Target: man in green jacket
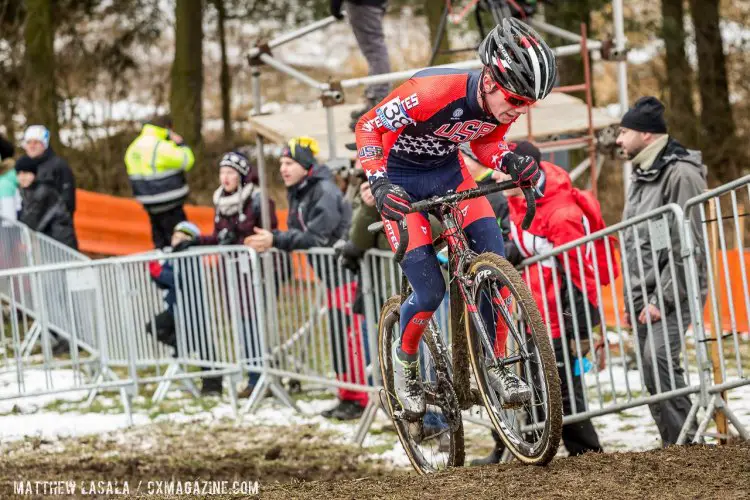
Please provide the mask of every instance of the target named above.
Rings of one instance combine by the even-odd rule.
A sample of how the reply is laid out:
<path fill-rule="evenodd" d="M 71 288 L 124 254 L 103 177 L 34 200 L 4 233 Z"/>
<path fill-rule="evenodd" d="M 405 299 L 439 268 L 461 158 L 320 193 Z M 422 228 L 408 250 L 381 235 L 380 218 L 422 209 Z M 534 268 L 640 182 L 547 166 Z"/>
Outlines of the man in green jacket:
<path fill-rule="evenodd" d="M 151 221 L 153 242 L 156 248 L 168 247 L 174 227 L 180 222 L 187 220 L 183 207 L 189 191 L 185 175 L 194 165 L 194 155 L 190 148 L 183 143 L 182 137 L 172 131 L 172 120 L 167 116 L 162 116 L 153 119 L 144 125 L 140 134 L 127 149 L 125 159 L 128 174 L 135 198 L 143 205 Z"/>

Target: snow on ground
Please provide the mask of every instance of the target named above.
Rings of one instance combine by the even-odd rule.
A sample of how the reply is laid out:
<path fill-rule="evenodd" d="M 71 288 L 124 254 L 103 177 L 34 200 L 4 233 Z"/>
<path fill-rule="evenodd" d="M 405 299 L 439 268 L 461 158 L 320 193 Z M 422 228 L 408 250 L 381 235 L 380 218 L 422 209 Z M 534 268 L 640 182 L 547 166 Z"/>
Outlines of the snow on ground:
<path fill-rule="evenodd" d="M 0 374 L 0 443 L 32 437 L 53 440 L 66 437 L 105 433 L 125 439 L 127 420 L 116 392 L 101 394 L 95 400 L 95 408 L 85 408 L 84 403 L 86 394 L 81 391 L 2 401 L 2 398 L 16 393 L 15 374 Z M 297 401 L 300 414 L 271 398 L 264 399 L 253 414 L 242 415 L 236 425 L 245 428 L 260 426 L 271 427 L 283 427 L 315 424 L 322 430 L 332 431 L 340 442 L 350 442 L 357 431 L 357 423 L 330 421 L 320 416 L 320 412 L 336 403 L 329 393 L 316 393 Z M 173 387 L 163 402 L 155 405 L 142 395 L 133 398 L 133 422 L 136 427 L 162 422 L 184 423 L 197 421 L 206 423 L 225 422 L 234 418 L 232 409 L 226 397 L 220 401 L 216 398 L 197 400 Z M 606 451 L 646 450 L 659 447 L 661 441 L 647 406 L 640 406 L 615 414 L 600 416 L 593 420 Z M 396 467 L 409 467 L 409 463 L 386 416 L 380 411 L 363 445 L 371 451 L 370 456 L 388 461 Z M 466 441 L 474 448 L 474 454 L 486 451 L 492 443 L 487 427 L 465 422 Z M 750 385 L 729 392 L 730 407 L 750 427 Z M 612 386 L 622 400 L 626 390 L 626 375 L 620 368 L 612 378 L 607 371 L 599 374 L 604 393 L 612 393 L 607 387 Z M 43 371 L 27 371 L 25 377 L 27 390 L 45 390 L 48 382 Z M 56 387 L 71 386 L 75 374 L 69 370 L 57 370 L 51 375 Z M 586 376 L 591 406 L 598 407 L 600 403 L 594 391 L 595 375 L 591 373 Z M 637 371 L 628 371 L 627 379 L 635 396 L 642 385 Z M 142 444 L 148 449 L 148 441 Z M 604 402 L 611 405 L 611 399 Z"/>

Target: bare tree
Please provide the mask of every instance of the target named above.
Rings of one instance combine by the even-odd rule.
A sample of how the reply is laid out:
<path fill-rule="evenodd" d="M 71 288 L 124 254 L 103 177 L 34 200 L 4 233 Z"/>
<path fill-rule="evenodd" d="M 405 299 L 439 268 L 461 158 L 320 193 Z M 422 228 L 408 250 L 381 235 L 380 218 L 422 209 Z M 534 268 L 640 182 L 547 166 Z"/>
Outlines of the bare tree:
<path fill-rule="evenodd" d="M 24 106 L 28 123 L 37 123 L 45 125 L 50 131 L 52 145 L 56 148 L 60 147 L 55 78 L 55 58 L 54 47 L 55 25 L 51 0 L 26 0 L 26 22 L 24 30 L 25 50 L 25 62 L 23 86 L 24 90 Z"/>
<path fill-rule="evenodd" d="M 724 183 L 736 179 L 740 172 L 740 152 L 737 146 L 736 129 L 729 98 L 729 93 L 726 64 L 720 29 L 719 1 L 689 0 L 695 31 L 699 70 L 698 79 L 701 102 L 701 145 L 706 162 L 709 168 L 710 180 L 717 183 Z"/>
<path fill-rule="evenodd" d="M 176 129 L 184 138 L 188 144 L 200 151 L 202 139 L 201 131 L 202 125 L 202 101 L 203 79 L 202 48 L 203 34 L 202 28 L 203 0 L 176 0 L 175 13 L 175 51 L 171 74 L 171 86 L 170 105 L 172 117 Z"/>
<path fill-rule="evenodd" d="M 698 147 L 698 123 L 693 98 L 693 73 L 685 54 L 685 37 L 684 18 L 685 14 L 683 0 L 662 0 L 662 36 L 664 40 L 666 51 L 666 64 L 667 74 L 666 85 L 668 93 L 668 103 L 666 111 L 670 132 L 674 136 L 683 144 L 693 147 Z"/>

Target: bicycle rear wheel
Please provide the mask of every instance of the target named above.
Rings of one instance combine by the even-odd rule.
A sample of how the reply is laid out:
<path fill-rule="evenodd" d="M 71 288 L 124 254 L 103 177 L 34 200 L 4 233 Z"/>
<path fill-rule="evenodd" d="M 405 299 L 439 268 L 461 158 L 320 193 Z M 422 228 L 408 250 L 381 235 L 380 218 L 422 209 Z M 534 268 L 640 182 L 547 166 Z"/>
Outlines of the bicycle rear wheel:
<path fill-rule="evenodd" d="M 393 389 L 392 342 L 400 336 L 400 296 L 393 296 L 383 306 L 378 326 L 378 351 L 383 384 L 381 398 L 393 422 L 402 445 L 410 461 L 417 472 L 421 474 L 433 473 L 446 468 L 463 465 L 464 457 L 464 440 L 462 420 L 458 403 L 452 384 L 451 365 L 448 350 L 434 321 L 430 321 L 430 326 L 426 329 L 420 344 L 420 365 L 425 394 L 427 412 L 421 420 L 416 422 L 407 421 L 399 416 L 401 409 Z"/>
<path fill-rule="evenodd" d="M 492 423 L 505 445 L 520 462 L 527 464 L 544 465 L 550 462 L 557 452 L 562 431 L 562 404 L 559 378 L 555 359 L 546 329 L 533 297 L 518 273 L 508 261 L 495 254 L 484 253 L 475 258 L 470 268 L 473 283 L 472 296 L 475 307 L 465 310 L 470 320 L 466 320 L 470 360 L 477 384 Z M 531 398 L 523 403 L 510 405 L 503 401 L 500 394 L 490 386 L 487 370 L 491 367 L 503 367 L 511 370 L 531 388 Z M 507 329 L 507 340 L 504 346 L 504 355 L 494 342 L 498 327 Z M 505 299 L 500 292 L 505 288 L 510 295 Z"/>

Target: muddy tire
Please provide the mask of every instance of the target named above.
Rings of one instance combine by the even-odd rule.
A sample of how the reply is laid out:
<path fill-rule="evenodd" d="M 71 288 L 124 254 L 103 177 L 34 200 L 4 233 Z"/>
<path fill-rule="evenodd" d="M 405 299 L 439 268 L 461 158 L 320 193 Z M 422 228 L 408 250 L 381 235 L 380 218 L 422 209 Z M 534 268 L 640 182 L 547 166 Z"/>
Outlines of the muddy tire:
<path fill-rule="evenodd" d="M 555 358 L 546 329 L 533 297 L 519 274 L 507 260 L 495 254 L 485 253 L 475 258 L 470 267 L 469 275 L 473 284 L 472 297 L 477 308 L 470 312 L 466 306 L 466 329 L 471 365 L 483 401 L 493 425 L 507 448 L 522 464 L 545 465 L 556 455 L 562 432 L 562 405 L 560 383 Z M 506 365 L 531 388 L 530 401 L 512 406 L 503 401 L 501 397 L 489 384 L 487 370 L 489 364 L 500 363 L 514 358 L 521 358 L 512 365 L 510 360 Z M 480 331 L 493 331 L 494 325 L 487 325 L 481 314 L 481 303 L 487 304 L 493 308 L 489 317 L 513 318 L 514 326 L 510 330 L 504 358 L 494 356 L 495 345 L 492 352 L 488 352 L 487 343 L 482 341 Z M 511 293 L 506 300 L 499 294 L 504 287 Z M 503 317 L 502 307 L 509 315 Z M 508 346 L 516 349 L 509 352 Z"/>
<path fill-rule="evenodd" d="M 417 472 L 421 474 L 433 473 L 451 467 L 464 465 L 464 443 L 463 426 L 457 399 L 452 385 L 451 366 L 448 351 L 434 323 L 426 329 L 420 347 L 420 359 L 424 368 L 423 381 L 427 406 L 427 413 L 421 421 L 411 422 L 399 417 L 401 408 L 394 394 L 393 385 L 393 369 L 391 349 L 394 340 L 400 333 L 400 300 L 399 295 L 389 298 L 382 308 L 378 326 L 378 352 L 383 385 L 381 399 L 396 429 L 400 441 L 410 461 Z M 441 429 L 435 433 L 426 430 L 435 428 Z M 437 427 L 434 423 L 436 420 L 441 423 Z"/>

